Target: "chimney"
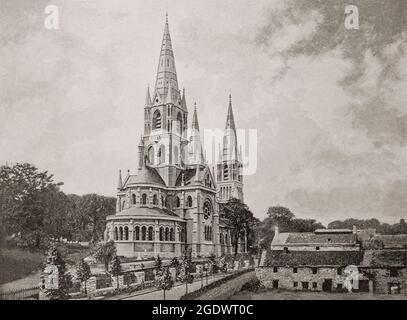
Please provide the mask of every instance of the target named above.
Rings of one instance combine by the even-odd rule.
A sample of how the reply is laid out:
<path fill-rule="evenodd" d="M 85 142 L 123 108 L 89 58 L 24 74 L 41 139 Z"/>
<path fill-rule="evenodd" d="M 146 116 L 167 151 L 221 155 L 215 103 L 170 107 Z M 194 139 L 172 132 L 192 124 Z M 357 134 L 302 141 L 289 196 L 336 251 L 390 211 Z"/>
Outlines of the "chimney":
<path fill-rule="evenodd" d="M 276 224 L 275 229 L 275 233 L 274 237 L 277 237 L 279 234 L 279 228 Z"/>

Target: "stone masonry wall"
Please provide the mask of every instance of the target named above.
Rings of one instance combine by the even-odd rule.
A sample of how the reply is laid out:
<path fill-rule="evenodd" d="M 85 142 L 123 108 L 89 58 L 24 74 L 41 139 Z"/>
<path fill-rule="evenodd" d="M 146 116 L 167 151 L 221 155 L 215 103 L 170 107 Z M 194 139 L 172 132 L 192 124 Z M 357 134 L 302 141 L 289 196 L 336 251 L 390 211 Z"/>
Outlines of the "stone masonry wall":
<path fill-rule="evenodd" d="M 215 288 L 213 288 L 207 291 L 202 293 L 196 300 L 224 300 L 229 298 L 241 290 L 242 286 L 252 280 L 256 279 L 255 271 L 250 271 L 243 274 L 222 284 Z"/>

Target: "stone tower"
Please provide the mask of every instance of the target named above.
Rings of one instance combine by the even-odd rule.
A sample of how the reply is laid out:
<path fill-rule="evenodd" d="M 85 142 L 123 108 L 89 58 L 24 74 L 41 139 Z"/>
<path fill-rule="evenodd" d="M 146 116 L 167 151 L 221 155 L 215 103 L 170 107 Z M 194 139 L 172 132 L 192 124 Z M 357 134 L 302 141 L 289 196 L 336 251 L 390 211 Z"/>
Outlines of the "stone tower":
<path fill-rule="evenodd" d="M 219 160 L 217 164 L 217 199 L 219 203 L 225 203 L 232 198 L 240 199 L 243 203 L 243 186 L 242 167 L 241 154 L 238 149 L 236 128 L 233 113 L 231 94 L 229 97 L 229 103 L 227 115 L 226 125 L 222 142 L 222 146 L 219 151 Z"/>
<path fill-rule="evenodd" d="M 155 168 L 168 186 L 174 186 L 177 178 L 181 170 L 185 168 L 185 154 L 188 141 L 186 136 L 188 113 L 185 96 L 185 90 L 181 93 L 179 89 L 174 56 L 169 29 L 168 17 L 167 15 L 164 31 L 160 54 L 158 63 L 156 79 L 153 95 L 151 97 L 149 88 L 147 88 L 144 118 L 144 134 L 142 138 L 142 143 L 144 146 L 144 161 L 151 167 Z"/>

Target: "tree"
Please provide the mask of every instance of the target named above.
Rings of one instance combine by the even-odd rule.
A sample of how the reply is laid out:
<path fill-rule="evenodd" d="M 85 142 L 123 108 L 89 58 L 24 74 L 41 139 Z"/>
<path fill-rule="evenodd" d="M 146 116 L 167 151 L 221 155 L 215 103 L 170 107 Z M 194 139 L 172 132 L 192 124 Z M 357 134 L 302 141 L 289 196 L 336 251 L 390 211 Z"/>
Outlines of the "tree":
<path fill-rule="evenodd" d="M 227 226 L 231 229 L 232 237 L 232 243 L 234 247 L 235 255 L 237 255 L 238 249 L 239 240 L 243 237 L 247 238 L 250 233 L 254 232 L 254 227 L 256 223 L 256 220 L 246 204 L 245 204 L 238 199 L 232 198 L 224 205 L 222 210 L 224 215 L 224 221 Z"/>
<path fill-rule="evenodd" d="M 62 184 L 53 182 L 53 175 L 49 175 L 47 171 L 41 172 L 33 165 L 26 163 L 18 163 L 12 166 L 5 165 L 0 167 L 0 223 L 5 226 L 7 234 L 19 234 L 18 244 L 23 247 L 35 248 L 39 248 L 47 244 L 47 221 L 46 216 L 48 211 L 53 210 L 52 204 L 49 200 L 53 195 L 59 193 L 59 189 Z"/>
<path fill-rule="evenodd" d="M 192 263 L 190 255 L 186 253 L 182 256 L 182 260 L 180 266 L 180 279 L 182 283 L 185 283 L 185 292 L 187 295 L 188 291 L 188 284 L 192 283 L 193 281 L 193 277 L 191 274 Z"/>
<path fill-rule="evenodd" d="M 162 269 L 162 261 L 159 255 L 157 255 L 157 258 L 155 260 L 155 268 L 158 272 L 159 271 Z"/>
<path fill-rule="evenodd" d="M 168 267 L 165 267 L 159 275 L 157 281 L 158 279 L 158 287 L 163 290 L 163 298 L 165 301 L 166 297 L 166 291 L 171 290 L 174 284 L 174 281 Z"/>
<path fill-rule="evenodd" d="M 218 268 L 219 262 L 215 255 L 216 254 L 211 254 L 209 258 L 211 266 L 212 272 L 213 274 L 218 273 Z"/>
<path fill-rule="evenodd" d="M 86 262 L 82 259 L 79 263 L 77 267 L 77 278 L 82 282 L 84 282 L 85 288 L 85 294 L 87 294 L 87 281 L 92 275 L 90 267 Z"/>
<path fill-rule="evenodd" d="M 119 289 L 119 277 L 122 273 L 121 263 L 119 258 L 117 257 L 119 256 L 115 256 L 112 261 L 111 264 L 110 271 L 111 275 L 116 277 L 117 283 L 117 289 Z"/>
<path fill-rule="evenodd" d="M 69 299 L 68 291 L 72 286 L 72 281 L 71 277 L 67 272 L 65 263 L 55 245 L 52 244 L 49 248 L 44 265 L 42 271 L 41 275 L 41 279 L 51 276 L 51 277 L 56 275 L 52 274 L 48 274 L 47 271 L 50 267 L 56 267 L 57 271 L 57 280 L 53 283 L 57 283 L 57 288 L 45 288 L 44 292 L 46 297 L 51 300 Z"/>
<path fill-rule="evenodd" d="M 106 272 L 110 271 L 109 270 L 109 263 L 116 257 L 117 253 L 114 241 L 112 239 L 111 241 L 97 245 L 93 250 L 93 254 L 95 258 L 99 263 L 103 263 L 105 267 Z"/>

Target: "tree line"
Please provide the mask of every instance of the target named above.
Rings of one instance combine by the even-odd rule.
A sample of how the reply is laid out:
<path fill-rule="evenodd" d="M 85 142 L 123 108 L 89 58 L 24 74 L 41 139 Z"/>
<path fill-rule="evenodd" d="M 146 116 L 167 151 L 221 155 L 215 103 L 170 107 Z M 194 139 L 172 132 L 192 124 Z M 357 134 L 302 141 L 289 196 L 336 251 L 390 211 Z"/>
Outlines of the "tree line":
<path fill-rule="evenodd" d="M 107 215 L 114 214 L 116 201 L 114 197 L 108 197 L 95 194 L 89 194 L 81 196 L 72 194 L 66 194 L 61 190 L 62 182 L 55 182 L 53 175 L 45 171 L 41 171 L 33 165 L 28 163 L 17 163 L 12 165 L 4 165 L 0 167 L 0 241 L 4 244 L 5 239 L 13 235 L 12 240 L 19 247 L 34 249 L 46 247 L 50 240 L 64 238 L 70 241 L 82 241 L 97 242 L 102 238 L 105 225 L 105 219 Z"/>
<path fill-rule="evenodd" d="M 264 249 L 268 249 L 275 234 L 275 226 L 278 226 L 280 232 L 312 232 L 318 229 L 325 229 L 326 227 L 321 223 L 313 219 L 306 219 L 296 218 L 295 214 L 288 208 L 281 206 L 274 206 L 269 208 L 266 214 L 266 218 L 262 222 L 257 225 L 256 232 L 256 242 L 259 248 Z M 398 223 L 393 224 L 383 223 L 376 219 L 360 219 L 350 218 L 343 220 L 337 220 L 333 221 L 327 225 L 327 229 L 352 229 L 354 225 L 359 229 L 376 229 L 376 232 L 380 234 L 407 234 L 407 224 L 404 218 Z"/>

